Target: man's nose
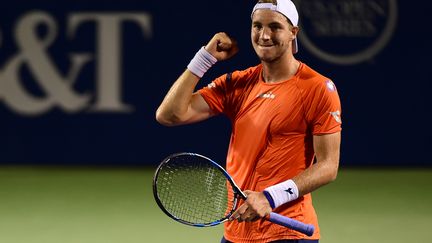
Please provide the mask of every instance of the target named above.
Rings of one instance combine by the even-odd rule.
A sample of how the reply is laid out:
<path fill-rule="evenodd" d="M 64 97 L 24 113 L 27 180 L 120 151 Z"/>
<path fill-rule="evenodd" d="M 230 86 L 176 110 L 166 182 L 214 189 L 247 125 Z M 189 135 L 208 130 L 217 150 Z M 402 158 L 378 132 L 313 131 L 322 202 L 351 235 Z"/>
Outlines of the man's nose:
<path fill-rule="evenodd" d="M 261 32 L 260 37 L 262 39 L 266 40 L 270 39 L 270 37 L 271 33 L 269 28 L 266 28 L 264 27 Z"/>

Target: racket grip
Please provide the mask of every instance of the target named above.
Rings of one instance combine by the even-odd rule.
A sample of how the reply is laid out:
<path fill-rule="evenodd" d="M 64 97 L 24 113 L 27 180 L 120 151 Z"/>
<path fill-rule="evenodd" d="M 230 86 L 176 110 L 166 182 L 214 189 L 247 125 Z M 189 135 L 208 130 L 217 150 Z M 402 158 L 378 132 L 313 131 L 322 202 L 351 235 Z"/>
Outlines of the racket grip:
<path fill-rule="evenodd" d="M 310 224 L 306 224 L 297 220 L 292 219 L 288 217 L 272 212 L 270 214 L 269 221 L 289 228 L 300 232 L 307 235 L 308 236 L 312 236 L 315 230 L 314 226 Z"/>

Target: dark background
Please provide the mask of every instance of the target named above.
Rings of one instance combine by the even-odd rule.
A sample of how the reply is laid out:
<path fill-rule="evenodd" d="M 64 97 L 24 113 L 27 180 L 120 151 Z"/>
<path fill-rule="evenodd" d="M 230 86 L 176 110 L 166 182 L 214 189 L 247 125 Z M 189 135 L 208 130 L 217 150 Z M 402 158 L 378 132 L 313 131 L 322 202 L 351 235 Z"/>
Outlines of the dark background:
<path fill-rule="evenodd" d="M 51 164 L 82 165 L 155 165 L 169 154 L 182 151 L 201 153 L 223 163 L 229 141 L 230 125 L 226 118 L 218 117 L 202 123 L 178 127 L 164 127 L 155 122 L 155 111 L 172 83 L 184 69 L 197 50 L 217 32 L 226 31 L 239 41 L 240 52 L 233 58 L 212 68 L 201 81 L 200 87 L 209 83 L 212 79 L 229 71 L 246 68 L 259 63 L 250 43 L 250 13 L 255 2 L 226 0 L 214 1 L 137 1 L 133 0 L 113 1 L 34 1 L 13 1 L 0 9 L 0 83 L 0 120 L 0 163 L 18 165 L 28 164 L 41 165 Z M 341 166 L 431 166 L 430 148 L 432 144 L 431 117 L 431 78 L 429 74 L 432 50 L 429 39 L 432 34 L 428 19 L 432 4 L 428 2 L 388 1 L 366 1 L 386 7 L 390 2 L 398 4 L 395 28 L 390 40 L 379 52 L 366 60 L 350 64 L 333 63 L 318 56 L 306 47 L 299 36 L 299 52 L 296 57 L 332 79 L 338 88 L 342 104 L 343 124 L 341 159 Z M 122 102 L 134 108 L 131 112 L 91 111 L 93 99 L 87 107 L 73 112 L 67 112 L 57 105 L 45 112 L 31 115 L 19 113 L 4 102 L 2 82 L 5 82 L 5 68 L 13 58 L 23 53 L 15 38 L 16 24 L 24 16 L 34 10 L 45 12 L 55 19 L 57 26 L 57 37 L 44 51 L 62 74 L 66 75 L 70 67 L 69 54 L 85 52 L 95 53 L 97 49 L 96 35 L 97 29 L 93 24 L 84 24 L 77 29 L 74 38 L 67 38 L 68 16 L 75 13 L 124 13 L 145 12 L 151 16 L 152 36 L 147 38 L 136 24 L 129 22 L 122 23 L 121 50 L 121 65 L 121 88 Z M 378 30 L 376 35 L 361 38 L 345 37 L 318 37 L 309 32 L 309 38 L 318 43 L 319 47 L 333 53 L 349 54 L 351 50 L 360 50 L 373 43 L 384 27 L 390 13 L 381 13 L 370 20 Z M 78 94 L 95 93 L 97 59 L 83 66 L 72 88 Z M 41 87 L 28 64 L 24 60 L 18 71 L 20 81 L 29 93 L 44 99 L 49 96 Z M 318 4 L 345 2 L 341 1 L 304 1 L 298 3 L 304 34 L 312 28 L 310 21 L 302 17 L 308 2 Z M 42 40 L 47 30 L 42 26 L 35 32 Z M 334 13 L 332 18 L 343 17 Z"/>

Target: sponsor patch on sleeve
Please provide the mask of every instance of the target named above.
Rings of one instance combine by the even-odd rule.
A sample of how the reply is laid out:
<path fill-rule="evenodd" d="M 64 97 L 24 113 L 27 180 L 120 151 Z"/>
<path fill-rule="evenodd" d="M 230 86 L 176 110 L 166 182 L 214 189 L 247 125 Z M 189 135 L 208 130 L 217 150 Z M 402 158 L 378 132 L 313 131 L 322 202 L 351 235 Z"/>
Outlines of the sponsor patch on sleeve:
<path fill-rule="evenodd" d="M 334 83 L 330 80 L 327 80 L 325 81 L 327 89 L 331 92 L 332 92 L 336 91 L 336 87 Z"/>

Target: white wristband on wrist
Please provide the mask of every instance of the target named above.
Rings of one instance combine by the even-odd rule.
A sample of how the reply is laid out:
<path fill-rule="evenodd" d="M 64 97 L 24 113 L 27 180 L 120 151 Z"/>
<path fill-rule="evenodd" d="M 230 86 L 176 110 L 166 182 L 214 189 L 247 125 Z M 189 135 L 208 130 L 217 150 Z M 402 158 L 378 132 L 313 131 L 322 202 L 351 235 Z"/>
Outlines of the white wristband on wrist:
<path fill-rule="evenodd" d="M 187 68 L 189 70 L 194 74 L 200 78 L 217 62 L 217 59 L 206 50 L 203 46 L 195 55 L 188 65 Z"/>
<path fill-rule="evenodd" d="M 298 198 L 299 193 L 298 188 L 294 181 L 292 180 L 288 180 L 283 182 L 269 187 L 264 190 L 264 194 L 267 198 L 272 208 L 276 208 L 280 206 L 281 205 L 294 200 Z"/>

